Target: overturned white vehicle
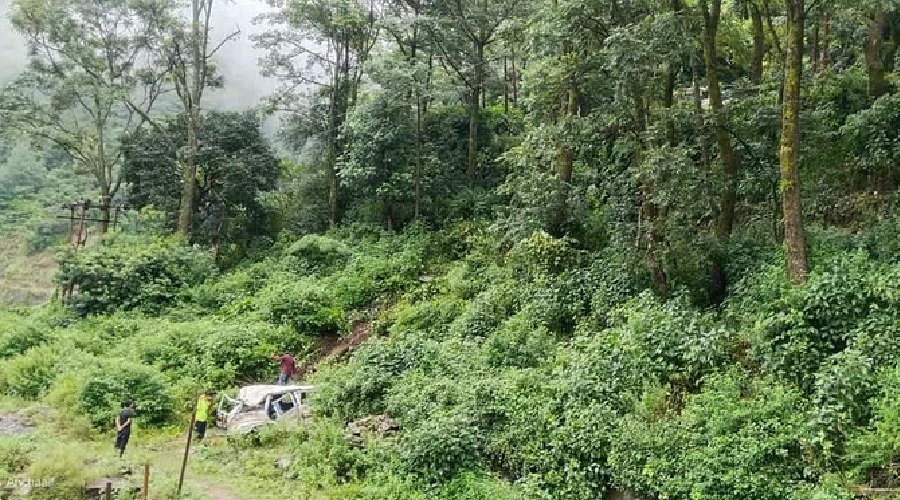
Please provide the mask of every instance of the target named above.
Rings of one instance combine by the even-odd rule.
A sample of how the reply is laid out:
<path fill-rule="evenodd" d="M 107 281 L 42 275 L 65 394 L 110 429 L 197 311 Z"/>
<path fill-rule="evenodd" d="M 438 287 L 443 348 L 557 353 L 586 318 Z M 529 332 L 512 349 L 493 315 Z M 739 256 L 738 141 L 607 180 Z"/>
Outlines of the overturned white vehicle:
<path fill-rule="evenodd" d="M 242 387 L 235 398 L 225 396 L 220 400 L 216 414 L 216 425 L 230 434 L 247 434 L 262 426 L 278 422 L 284 422 L 290 424 L 298 424 L 306 422 L 310 418 L 309 397 L 313 390 L 313 386 L 304 386 L 255 385 Z"/>

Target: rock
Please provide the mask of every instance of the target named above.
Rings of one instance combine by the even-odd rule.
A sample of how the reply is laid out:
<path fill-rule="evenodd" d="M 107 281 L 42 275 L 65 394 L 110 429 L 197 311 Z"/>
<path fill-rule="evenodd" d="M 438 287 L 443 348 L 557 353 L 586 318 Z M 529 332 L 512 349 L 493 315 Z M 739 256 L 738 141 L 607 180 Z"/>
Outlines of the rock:
<path fill-rule="evenodd" d="M 290 467 L 292 462 L 290 458 L 283 457 L 276 460 L 275 465 L 279 470 L 284 471 L 288 470 Z"/>
<path fill-rule="evenodd" d="M 364 435 L 369 434 L 381 438 L 389 436 L 395 433 L 401 427 L 392 419 L 388 415 L 381 414 L 379 415 L 372 415 L 358 419 L 347 424 L 345 432 L 346 437 L 353 444 L 357 446 L 362 446 L 364 441 Z"/>
<path fill-rule="evenodd" d="M 30 434 L 33 430 L 33 425 L 22 412 L 17 412 L 13 413 L 0 413 L 0 435 L 23 435 Z"/>

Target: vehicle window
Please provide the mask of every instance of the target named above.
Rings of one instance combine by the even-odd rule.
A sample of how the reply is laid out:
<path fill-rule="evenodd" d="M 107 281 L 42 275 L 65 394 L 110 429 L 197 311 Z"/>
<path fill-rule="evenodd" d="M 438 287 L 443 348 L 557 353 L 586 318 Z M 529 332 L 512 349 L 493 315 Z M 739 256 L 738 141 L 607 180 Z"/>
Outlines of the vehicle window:
<path fill-rule="evenodd" d="M 287 412 L 295 406 L 294 397 L 292 393 L 286 393 L 279 399 L 278 403 L 281 413 Z"/>

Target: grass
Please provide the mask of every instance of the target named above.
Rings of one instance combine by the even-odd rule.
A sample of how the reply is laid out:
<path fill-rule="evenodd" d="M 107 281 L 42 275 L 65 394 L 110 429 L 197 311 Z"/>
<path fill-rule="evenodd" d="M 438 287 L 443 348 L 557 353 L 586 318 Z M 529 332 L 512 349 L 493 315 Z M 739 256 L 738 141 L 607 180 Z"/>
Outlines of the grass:
<path fill-rule="evenodd" d="M 57 264 L 52 250 L 47 250 L 31 255 L 26 254 L 23 236 L 6 233 L 0 235 L 0 304 L 35 305 L 46 303 L 54 292 L 54 279 L 57 269 Z"/>

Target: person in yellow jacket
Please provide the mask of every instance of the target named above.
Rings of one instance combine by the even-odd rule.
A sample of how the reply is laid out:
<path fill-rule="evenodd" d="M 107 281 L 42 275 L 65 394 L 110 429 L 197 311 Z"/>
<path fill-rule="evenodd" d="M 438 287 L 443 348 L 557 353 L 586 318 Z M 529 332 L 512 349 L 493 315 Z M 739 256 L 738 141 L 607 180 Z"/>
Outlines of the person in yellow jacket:
<path fill-rule="evenodd" d="M 204 439 L 215 393 L 213 391 L 209 391 L 200 396 L 197 402 L 195 412 L 195 432 L 196 440 L 201 441 Z"/>

